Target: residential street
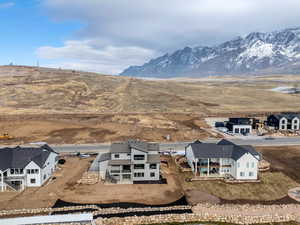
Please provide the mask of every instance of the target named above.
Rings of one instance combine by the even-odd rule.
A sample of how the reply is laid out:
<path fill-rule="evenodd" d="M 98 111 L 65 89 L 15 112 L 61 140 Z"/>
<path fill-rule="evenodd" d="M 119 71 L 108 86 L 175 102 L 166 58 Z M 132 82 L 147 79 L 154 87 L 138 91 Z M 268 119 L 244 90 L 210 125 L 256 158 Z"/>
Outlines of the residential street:
<path fill-rule="evenodd" d="M 230 141 L 240 145 L 266 146 L 283 146 L 300 145 L 300 137 L 278 137 L 270 139 L 259 137 L 253 138 L 255 137 L 243 137 L 243 139 L 230 139 Z M 84 153 L 89 152 L 107 152 L 110 146 L 110 143 L 100 143 L 98 144 L 66 145 L 51 145 L 55 151 L 60 152 L 80 152 Z M 185 147 L 189 142 L 175 142 L 173 143 L 160 143 L 160 151 L 184 151 Z M 218 139 L 209 139 L 204 141 L 212 143 L 218 141 Z"/>

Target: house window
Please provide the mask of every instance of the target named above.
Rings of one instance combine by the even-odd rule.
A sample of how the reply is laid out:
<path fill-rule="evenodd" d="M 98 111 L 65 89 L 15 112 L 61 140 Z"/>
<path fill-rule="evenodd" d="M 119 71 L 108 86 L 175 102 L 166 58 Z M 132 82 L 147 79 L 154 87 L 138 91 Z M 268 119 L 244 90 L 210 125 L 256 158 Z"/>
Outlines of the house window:
<path fill-rule="evenodd" d="M 250 129 L 248 128 L 246 128 L 246 133 L 250 133 Z"/>
<path fill-rule="evenodd" d="M 27 169 L 27 174 L 38 174 L 39 172 L 39 170 L 37 169 Z"/>
<path fill-rule="evenodd" d="M 253 168 L 255 167 L 255 163 L 253 161 L 251 164 L 252 169 Z"/>
<path fill-rule="evenodd" d="M 244 172 L 240 172 L 240 176 L 243 177 L 245 175 Z"/>
<path fill-rule="evenodd" d="M 281 129 L 285 129 L 285 126 L 283 125 L 282 124 Z"/>
<path fill-rule="evenodd" d="M 239 133 L 239 128 L 235 128 L 235 132 L 234 130 L 235 133 Z"/>
<path fill-rule="evenodd" d="M 134 173 L 134 177 L 144 177 L 144 173 Z"/>
<path fill-rule="evenodd" d="M 153 172 L 151 172 L 150 175 L 150 177 L 155 177 L 155 173 Z"/>
<path fill-rule="evenodd" d="M 294 125 L 294 130 L 298 129 L 297 128 L 297 125 Z"/>
<path fill-rule="evenodd" d="M 240 166 L 240 162 L 238 162 L 237 165 L 238 169 Z"/>
<path fill-rule="evenodd" d="M 246 167 L 249 168 L 249 162 L 247 162 Z"/>
<path fill-rule="evenodd" d="M 46 179 L 46 175 L 44 175 L 43 179 L 45 180 Z"/>
<path fill-rule="evenodd" d="M 157 164 L 150 164 L 150 169 L 157 169 Z"/>
<path fill-rule="evenodd" d="M 30 182 L 31 184 L 35 184 L 36 183 L 36 179 L 30 179 Z"/>
<path fill-rule="evenodd" d="M 294 120 L 294 123 L 297 124 L 298 122 L 298 120 Z"/>
<path fill-rule="evenodd" d="M 249 172 L 249 177 L 255 176 L 254 175 L 254 173 L 253 172 Z"/>
<path fill-rule="evenodd" d="M 281 124 L 285 124 L 285 120 L 283 120 L 282 119 Z"/>
<path fill-rule="evenodd" d="M 132 155 L 129 153 L 126 155 L 129 157 Z"/>
<path fill-rule="evenodd" d="M 145 158 L 145 156 L 143 155 L 134 155 L 134 160 L 144 160 Z"/>
<path fill-rule="evenodd" d="M 10 174 L 14 174 L 15 173 L 14 169 L 10 169 Z"/>
<path fill-rule="evenodd" d="M 120 158 L 119 154 L 115 154 L 114 157 L 116 158 Z"/>
<path fill-rule="evenodd" d="M 122 177 L 124 179 L 131 179 L 131 175 L 129 174 L 123 174 Z"/>
<path fill-rule="evenodd" d="M 144 164 L 134 164 L 134 169 L 144 169 Z"/>

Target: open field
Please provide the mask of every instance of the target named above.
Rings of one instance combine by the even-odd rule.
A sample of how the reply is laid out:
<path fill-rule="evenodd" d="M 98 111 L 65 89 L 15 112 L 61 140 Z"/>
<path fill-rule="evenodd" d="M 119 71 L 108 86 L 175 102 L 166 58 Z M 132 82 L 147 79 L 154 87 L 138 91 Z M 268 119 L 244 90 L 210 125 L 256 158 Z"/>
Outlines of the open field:
<path fill-rule="evenodd" d="M 66 164 L 62 165 L 62 169 L 57 171 L 54 175 L 57 178 L 48 184 L 38 188 L 28 188 L 23 192 L 0 192 L 0 210 L 8 209 L 27 208 L 31 208 L 52 207 L 57 200 L 60 199 L 64 201 L 80 203 L 104 203 L 127 202 L 150 204 L 166 204 L 180 199 L 183 195 L 181 185 L 176 177 L 174 165 L 170 162 L 170 166 L 163 166 L 163 175 L 167 180 L 169 184 L 129 184 L 107 185 L 100 183 L 92 185 L 78 184 L 77 181 L 81 178 L 83 173 L 89 168 L 92 158 L 84 159 L 80 159 L 76 157 L 72 157 L 66 159 Z"/>
<path fill-rule="evenodd" d="M 29 67 L 0 67 L 1 80 L 0 85 L 0 113 L 18 114 L 35 113 L 119 113 L 175 113 L 195 113 L 205 116 L 218 113 L 238 113 L 281 111 L 300 111 L 300 95 L 285 94 L 269 90 L 279 86 L 292 86 L 300 83 L 300 77 L 296 75 L 292 76 L 243 77 L 222 77 L 195 79 L 145 80 L 126 77 L 102 75 L 76 71 Z"/>
<path fill-rule="evenodd" d="M 260 173 L 261 183 L 228 184 L 221 181 L 204 181 L 186 182 L 185 179 L 193 177 L 192 173 L 180 173 L 181 178 L 184 190 L 188 192 L 191 190 L 196 190 L 202 192 L 207 193 L 225 200 L 241 200 L 264 201 L 272 201 L 285 198 L 289 189 L 296 187 L 300 185 L 300 176 L 299 172 L 300 162 L 300 149 L 299 145 L 294 147 L 260 147 L 256 149 L 263 153 L 263 157 L 271 163 L 271 171 L 269 172 Z"/>

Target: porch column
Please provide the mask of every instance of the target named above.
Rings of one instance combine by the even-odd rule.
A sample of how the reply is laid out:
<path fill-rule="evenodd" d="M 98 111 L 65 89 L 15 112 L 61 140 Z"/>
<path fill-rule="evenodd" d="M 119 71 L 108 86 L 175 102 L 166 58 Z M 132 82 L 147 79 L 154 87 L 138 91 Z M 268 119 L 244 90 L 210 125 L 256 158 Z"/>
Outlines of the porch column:
<path fill-rule="evenodd" d="M 222 158 L 220 158 L 219 161 L 219 175 L 221 175 L 222 167 Z"/>
<path fill-rule="evenodd" d="M 3 193 L 4 189 L 4 177 L 3 172 L 0 172 L 1 176 L 1 190 Z"/>
<path fill-rule="evenodd" d="M 194 161 L 194 174 L 196 177 L 197 171 L 197 157 Z"/>
<path fill-rule="evenodd" d="M 208 157 L 208 166 L 207 170 L 208 168 L 207 172 L 207 176 L 211 175 L 210 174 L 210 164 L 209 166 L 210 162 L 210 159 Z"/>

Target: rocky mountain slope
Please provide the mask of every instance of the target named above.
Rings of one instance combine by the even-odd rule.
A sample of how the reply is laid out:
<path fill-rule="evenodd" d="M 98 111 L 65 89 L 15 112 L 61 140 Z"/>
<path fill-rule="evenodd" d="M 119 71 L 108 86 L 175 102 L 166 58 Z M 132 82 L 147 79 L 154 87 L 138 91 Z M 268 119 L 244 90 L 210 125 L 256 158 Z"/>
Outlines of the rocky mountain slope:
<path fill-rule="evenodd" d="M 131 66 L 122 72 L 120 75 L 148 77 L 165 77 L 188 76 L 201 76 L 214 75 L 237 74 L 247 74 L 252 73 L 256 74 L 263 73 L 271 74 L 278 73 L 300 73 L 300 27 L 267 33 L 253 32 L 243 38 L 239 37 L 216 46 L 209 47 L 203 46 L 192 48 L 186 47 L 171 54 L 166 54 L 158 58 L 153 59 L 141 66 Z"/>

